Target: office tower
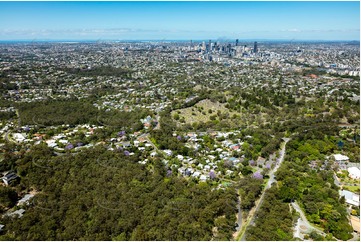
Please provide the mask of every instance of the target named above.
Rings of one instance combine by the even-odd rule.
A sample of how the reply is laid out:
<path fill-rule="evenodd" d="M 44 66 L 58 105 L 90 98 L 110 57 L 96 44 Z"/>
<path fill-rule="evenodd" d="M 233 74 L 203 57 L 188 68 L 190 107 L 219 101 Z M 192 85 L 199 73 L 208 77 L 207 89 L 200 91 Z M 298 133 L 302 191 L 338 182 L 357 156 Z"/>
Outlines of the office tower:
<path fill-rule="evenodd" d="M 240 40 L 236 39 L 236 46 L 238 46 L 239 41 Z"/>
<path fill-rule="evenodd" d="M 254 42 L 254 47 L 253 52 L 256 53 L 258 52 L 257 43 L 258 42 Z"/>

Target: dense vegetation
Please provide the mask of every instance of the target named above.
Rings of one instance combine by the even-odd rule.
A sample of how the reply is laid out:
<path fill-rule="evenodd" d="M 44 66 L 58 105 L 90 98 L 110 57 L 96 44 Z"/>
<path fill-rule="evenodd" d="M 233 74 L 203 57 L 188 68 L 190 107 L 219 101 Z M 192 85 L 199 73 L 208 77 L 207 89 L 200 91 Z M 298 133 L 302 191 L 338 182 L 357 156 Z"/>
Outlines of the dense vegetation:
<path fill-rule="evenodd" d="M 249 227 L 248 231 L 247 229 L 246 239 L 252 241 L 279 241 L 284 240 L 288 241 L 293 239 L 293 222 L 292 215 L 290 211 L 289 203 L 283 202 L 281 197 L 279 196 L 279 192 L 278 187 L 274 186 L 267 190 L 264 199 L 264 201 L 256 215 L 256 221 L 254 225 Z"/>
<path fill-rule="evenodd" d="M 73 74 L 79 76 L 87 77 L 102 76 L 112 76 L 128 78 L 132 76 L 131 75 L 132 71 L 122 68 L 118 68 L 110 66 L 97 66 L 89 69 L 73 68 L 69 68 L 61 69 L 61 70 L 70 73 L 68 74 Z"/>
<path fill-rule="evenodd" d="M 348 221 L 346 209 L 344 205 L 344 200 L 340 199 L 338 192 L 338 188 L 334 183 L 332 164 L 330 160 L 323 169 L 313 169 L 308 166 L 309 161 L 321 159 L 325 159 L 325 155 L 336 149 L 336 145 L 326 135 L 322 139 L 302 140 L 296 138 L 288 143 L 288 155 L 285 163 L 278 171 L 276 175 L 280 186 L 279 196 L 286 202 L 293 200 L 298 200 L 305 211 L 309 221 L 323 227 L 326 233 L 330 233 L 338 239 L 345 240 L 352 238 L 351 232 L 353 231 Z"/>
<path fill-rule="evenodd" d="M 154 130 L 151 132 L 152 140 L 160 149 L 170 149 L 179 154 L 186 155 L 190 154 L 190 149 L 184 146 L 184 144 L 185 140 L 181 141 L 172 135 L 174 133 L 172 132 L 176 130 L 176 125 L 172 118 L 168 115 L 167 116 L 167 112 L 163 112 L 161 115 L 160 121 L 160 125 L 161 129 L 157 130 Z"/>
<path fill-rule="evenodd" d="M 136 131 L 143 127 L 140 121 L 140 119 L 152 113 L 149 110 L 139 109 L 129 112 L 119 111 L 115 110 L 107 112 L 103 110 L 99 110 L 88 100 L 83 100 L 74 99 L 72 100 L 51 100 L 40 102 L 25 103 L 17 104 L 17 109 L 18 107 L 21 123 L 23 125 L 36 125 L 39 127 L 45 127 L 53 125 L 61 125 L 65 124 L 69 125 L 88 124 L 102 125 L 110 129 L 115 128 L 124 128 Z"/>
<path fill-rule="evenodd" d="M 97 108 L 90 103 L 82 101 L 76 100 L 68 100 L 64 101 L 58 100 L 54 101 L 48 100 L 50 101 L 38 102 L 26 103 L 22 103 L 18 105 L 19 113 L 21 120 L 22 124 L 35 124 L 43 126 L 57 125 L 66 124 L 73 125 L 77 124 L 94 123 L 96 122 L 96 117 L 98 116 L 98 112 Z"/>
<path fill-rule="evenodd" d="M 17 195 L 16 191 L 9 187 L 1 186 L 0 187 L 0 212 L 3 212 L 6 208 L 13 207 L 18 199 L 18 195 Z"/>
<path fill-rule="evenodd" d="M 263 185 L 263 180 L 261 179 L 252 178 L 251 176 L 247 176 L 239 181 L 238 185 L 240 188 L 241 204 L 241 208 L 244 209 L 251 209 L 254 205 L 256 200 L 259 196 L 261 193 L 263 188 L 262 183 Z"/>
<path fill-rule="evenodd" d="M 18 171 L 22 176 L 20 187 L 39 191 L 21 219 L 13 219 L 9 217 L 1 218 L 0 222 L 6 224 L 6 234 L 0 237 L 3 240 L 158 240 L 209 240 L 213 239 L 224 240 L 229 240 L 233 231 L 236 209 L 236 194 L 233 188 L 214 190 L 206 183 L 198 185 L 181 178 L 166 175 L 166 171 L 162 163 L 156 160 L 153 164 L 147 166 L 136 163 L 137 157 L 127 157 L 122 154 L 108 151 L 100 147 L 73 155 L 53 156 L 51 150 L 45 146 L 37 146 L 31 152 L 25 153 L 16 161 Z M 2 198 L 1 202 L 6 205 L 12 200 Z"/>
<path fill-rule="evenodd" d="M 348 223 L 344 200 L 339 198 L 338 189 L 333 182 L 332 162 L 327 158 L 336 152 L 348 155 L 351 161 L 359 161 L 359 130 L 342 135 L 339 125 L 341 119 L 348 124 L 357 124 L 359 120 L 359 102 L 350 101 L 346 95 L 344 100 L 337 99 L 343 93 L 336 93 L 326 98 L 323 93 L 315 96 L 299 93 L 297 83 L 291 92 L 285 89 L 286 81 L 279 77 L 278 85 L 244 88 L 239 87 L 221 88 L 217 82 L 207 83 L 197 91 L 192 85 L 179 87 L 177 95 L 154 92 L 154 97 L 159 99 L 168 95 L 173 101 L 171 107 L 160 113 L 160 128 L 155 129 L 154 113 L 145 109 L 139 109 L 129 112 L 99 109 L 95 105 L 101 96 L 118 93 L 119 89 L 109 83 L 89 89 L 86 96 L 81 99 L 67 95 L 68 99 L 16 104 L 21 125 L 34 125 L 29 132 L 46 133 L 45 139 L 62 132 L 62 125 L 94 124 L 103 127 L 95 130 L 90 137 L 77 133 L 71 138 L 75 143 L 92 144 L 106 143 L 110 137 L 118 137 L 117 133 L 122 130 L 128 135 L 144 128 L 140 120 L 149 115 L 153 118 L 150 130 L 143 130 L 155 146 L 161 150 L 170 149 L 175 153 L 195 158 L 194 166 L 206 163 L 200 152 L 214 150 L 215 140 L 207 134 L 203 136 L 200 151 L 185 147 L 186 141 L 184 137 L 187 132 L 212 130 L 223 131 L 240 131 L 226 138 L 235 143 L 242 143 L 240 151 L 230 153 L 235 157 L 244 160 L 238 168 L 226 161 L 221 162 L 217 168 L 222 176 L 230 167 L 234 172 L 230 177 L 238 189 L 241 200 L 240 208 L 248 212 L 262 193 L 264 180 L 254 178 L 255 165 L 249 165 L 260 157 L 267 158 L 280 148 L 281 138 L 291 136 L 291 140 L 287 145 L 287 158 L 276 174 L 277 182 L 266 193 L 262 204 L 255 218 L 255 224 L 246 230 L 246 240 L 291 240 L 295 215 L 290 208 L 290 202 L 296 200 L 305 212 L 309 221 L 317 225 L 330 235 L 342 240 L 349 239 L 352 230 Z M 234 231 L 237 197 L 234 186 L 218 188 L 223 178 L 217 177 L 205 183 L 196 184 L 197 179 L 177 177 L 179 171 L 171 164 L 182 164 L 174 157 L 167 166 L 162 165 L 162 151 L 157 158 L 149 157 L 150 148 L 144 154 L 135 147 L 127 149 L 135 155 L 129 156 L 118 149 L 109 152 L 108 147 L 116 148 L 114 143 L 105 148 L 99 145 L 80 152 L 69 151 L 56 155 L 45 145 L 29 147 L 7 143 L 3 146 L 4 160 L 0 162 L 0 171 L 15 170 L 21 178 L 20 182 L 10 187 L 0 187 L 0 211 L 4 212 L 15 205 L 20 196 L 30 191 L 37 192 L 21 219 L 2 217 L 0 223 L 6 225 L 1 240 L 230 240 Z M 200 110 L 210 116 L 208 122 L 182 123 L 179 117 L 170 115 L 171 111 L 193 107 L 203 99 L 222 104 L 225 111 Z M 96 77 L 103 79 L 110 77 L 131 78 L 130 70 L 107 66 L 88 69 L 61 69 L 74 77 L 89 80 Z M 8 83 L 0 72 L 0 93 L 6 96 L 9 90 L 19 90 L 17 85 Z M 15 111 L 0 112 L 0 119 L 5 120 L 12 118 L 17 120 Z M 193 83 L 202 86 L 206 81 L 207 74 L 196 77 Z M 327 159 L 329 163 L 315 169 L 308 166 L 314 160 L 321 163 Z M 163 71 L 152 72 L 146 79 L 159 80 Z M 343 150 L 338 149 L 337 142 L 342 139 L 344 143 Z M 217 160 L 221 160 L 220 152 L 213 152 Z M 145 166 L 136 162 L 148 158 Z M 311 232 L 312 239 L 324 239 Z M 13 105 L 2 101 L 2 107 L 9 107 Z M 185 75 L 168 78 L 186 79 Z M 55 84 L 67 82 L 59 78 Z M 21 68 L 6 74 L 21 72 Z M 173 87 L 174 82 L 170 81 L 165 84 Z M 224 136 L 216 141 L 225 141 Z M 268 168 L 261 174 L 267 179 L 265 172 Z M 150 100 L 142 100 L 145 104 Z"/>

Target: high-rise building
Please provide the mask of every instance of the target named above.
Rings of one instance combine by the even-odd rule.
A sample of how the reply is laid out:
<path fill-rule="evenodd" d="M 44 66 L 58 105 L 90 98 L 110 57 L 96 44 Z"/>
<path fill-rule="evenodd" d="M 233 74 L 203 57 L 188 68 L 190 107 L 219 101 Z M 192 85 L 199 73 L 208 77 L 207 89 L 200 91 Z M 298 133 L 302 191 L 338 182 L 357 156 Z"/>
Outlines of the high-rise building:
<path fill-rule="evenodd" d="M 253 52 L 256 53 L 258 52 L 257 43 L 258 42 L 254 42 L 254 47 Z"/>
<path fill-rule="evenodd" d="M 240 40 L 236 39 L 236 46 L 238 46 L 239 41 Z"/>
<path fill-rule="evenodd" d="M 227 47 L 227 53 L 230 54 L 231 52 L 231 44 L 228 44 Z"/>

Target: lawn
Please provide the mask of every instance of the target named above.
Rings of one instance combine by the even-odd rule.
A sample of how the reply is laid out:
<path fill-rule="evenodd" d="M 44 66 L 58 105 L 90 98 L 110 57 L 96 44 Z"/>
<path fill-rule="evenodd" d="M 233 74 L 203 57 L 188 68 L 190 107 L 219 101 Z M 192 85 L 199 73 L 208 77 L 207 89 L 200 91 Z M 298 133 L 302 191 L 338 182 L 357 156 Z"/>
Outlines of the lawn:
<path fill-rule="evenodd" d="M 358 186 L 343 186 L 343 189 L 346 190 L 359 194 L 360 192 L 360 185 L 356 185 Z"/>

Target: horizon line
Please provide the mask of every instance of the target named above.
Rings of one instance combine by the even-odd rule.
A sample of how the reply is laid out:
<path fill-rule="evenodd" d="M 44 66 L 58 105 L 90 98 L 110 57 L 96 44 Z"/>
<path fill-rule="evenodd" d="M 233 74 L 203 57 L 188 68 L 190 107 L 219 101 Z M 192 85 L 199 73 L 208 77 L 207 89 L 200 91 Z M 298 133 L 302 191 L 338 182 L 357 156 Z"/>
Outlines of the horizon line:
<path fill-rule="evenodd" d="M 274 38 L 276 39 L 249 38 L 245 39 L 237 38 L 222 38 L 224 39 L 216 38 L 218 39 L 212 38 L 190 39 L 145 39 L 147 38 L 141 39 L 103 39 L 99 38 L 81 39 L 39 39 L 33 38 L 31 39 L 0 39 L 0 42 L 14 42 L 18 41 L 25 42 L 34 42 L 32 43 L 41 42 L 46 42 L 69 41 L 76 41 L 80 42 L 89 41 L 99 42 L 112 41 L 124 42 L 125 41 L 155 41 L 160 42 L 175 41 L 179 41 L 183 42 L 188 41 L 196 42 L 201 41 L 207 41 L 211 40 L 216 42 L 220 41 L 221 42 L 227 42 L 239 40 L 240 41 L 281 41 L 298 42 L 302 41 L 313 42 L 317 41 L 328 42 L 361 42 L 357 39 L 340 40 L 334 39 L 335 40 L 315 39 L 280 39 Z"/>

